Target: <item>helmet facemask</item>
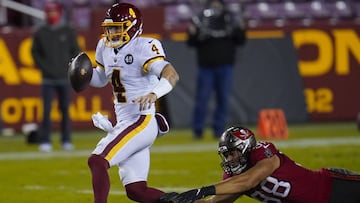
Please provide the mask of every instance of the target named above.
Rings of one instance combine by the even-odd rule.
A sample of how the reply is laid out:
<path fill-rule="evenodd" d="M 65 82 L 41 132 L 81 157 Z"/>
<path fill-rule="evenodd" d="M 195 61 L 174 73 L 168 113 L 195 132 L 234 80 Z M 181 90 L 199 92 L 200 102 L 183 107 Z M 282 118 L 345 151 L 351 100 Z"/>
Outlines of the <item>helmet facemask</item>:
<path fill-rule="evenodd" d="M 109 47 L 115 48 L 120 47 L 127 43 L 132 39 L 128 32 L 136 23 L 137 21 L 136 19 L 132 22 L 129 20 L 121 22 L 108 22 L 104 21 L 102 25 L 104 29 L 104 35 L 106 36 L 106 40 L 105 44 L 108 48 Z M 133 38 L 140 34 L 141 34 L 141 30 L 139 30 L 133 37 Z"/>
<path fill-rule="evenodd" d="M 249 154 L 249 150 L 245 149 L 247 148 L 240 147 L 229 149 L 228 150 L 226 146 L 223 146 L 219 148 L 219 154 L 221 158 L 222 162 L 221 161 L 221 166 L 227 174 L 231 175 L 235 174 L 239 174 L 243 172 L 246 168 Z M 243 148 L 243 150 L 239 149 Z"/>

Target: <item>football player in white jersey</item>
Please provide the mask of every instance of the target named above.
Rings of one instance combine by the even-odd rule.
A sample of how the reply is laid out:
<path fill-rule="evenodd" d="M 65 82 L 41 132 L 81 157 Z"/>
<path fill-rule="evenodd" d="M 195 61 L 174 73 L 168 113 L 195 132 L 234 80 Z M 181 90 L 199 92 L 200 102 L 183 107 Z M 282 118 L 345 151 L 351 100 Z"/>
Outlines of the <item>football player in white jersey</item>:
<path fill-rule="evenodd" d="M 179 77 L 175 69 L 165 58 L 165 54 L 161 43 L 157 39 L 140 36 L 143 22 L 141 12 L 133 5 L 126 3 L 119 3 L 112 6 L 107 12 L 102 25 L 104 29 L 104 37 L 99 40 L 96 50 L 96 57 L 97 67 L 94 69 L 90 85 L 94 87 L 102 87 L 111 82 L 114 98 L 114 105 L 117 124 L 113 127 L 104 115 L 98 114 L 93 115 L 94 125 L 106 131 L 107 135 L 100 140 L 88 160 L 88 164 L 91 171 L 94 196 L 94 203 L 106 203 L 110 187 L 108 169 L 115 165 L 119 167 L 119 176 L 126 190 L 128 198 L 134 201 L 151 203 L 160 202 L 159 198 L 165 192 L 147 186 L 147 181 L 150 164 L 150 148 L 158 135 L 159 131 L 168 131 L 167 121 L 160 115 L 155 112 L 155 101 L 170 92 L 177 82 Z"/>

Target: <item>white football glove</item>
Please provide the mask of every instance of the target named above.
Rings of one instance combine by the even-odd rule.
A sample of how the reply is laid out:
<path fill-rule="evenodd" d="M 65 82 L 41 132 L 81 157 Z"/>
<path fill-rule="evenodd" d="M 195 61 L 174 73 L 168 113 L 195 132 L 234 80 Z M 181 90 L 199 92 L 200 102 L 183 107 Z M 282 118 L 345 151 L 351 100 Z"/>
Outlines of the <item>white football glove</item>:
<path fill-rule="evenodd" d="M 113 130 L 113 128 L 112 123 L 108 120 L 108 116 L 107 115 L 103 115 L 99 112 L 96 112 L 98 113 L 92 115 L 92 118 L 94 126 L 107 132 L 109 132 Z"/>

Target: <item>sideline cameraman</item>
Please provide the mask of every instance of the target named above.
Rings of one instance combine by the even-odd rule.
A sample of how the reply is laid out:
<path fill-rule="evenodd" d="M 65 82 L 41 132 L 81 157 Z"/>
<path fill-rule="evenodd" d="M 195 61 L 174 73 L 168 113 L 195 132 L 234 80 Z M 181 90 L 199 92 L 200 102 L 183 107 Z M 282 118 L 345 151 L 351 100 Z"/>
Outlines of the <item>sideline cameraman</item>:
<path fill-rule="evenodd" d="M 245 30 L 240 21 L 236 19 L 234 15 L 226 9 L 226 6 L 223 0 L 207 0 L 205 9 L 201 11 L 199 15 L 193 17 L 190 25 L 188 29 L 188 38 L 187 45 L 195 47 L 197 54 L 198 71 L 197 75 L 195 103 L 192 120 L 193 136 L 194 139 L 202 139 L 206 119 L 208 102 L 213 91 L 215 91 L 216 99 L 216 107 L 213 118 L 212 127 L 215 138 L 218 138 L 224 130 L 228 114 L 228 99 L 231 93 L 233 69 L 235 61 L 236 50 L 237 46 L 243 45 L 246 41 Z"/>

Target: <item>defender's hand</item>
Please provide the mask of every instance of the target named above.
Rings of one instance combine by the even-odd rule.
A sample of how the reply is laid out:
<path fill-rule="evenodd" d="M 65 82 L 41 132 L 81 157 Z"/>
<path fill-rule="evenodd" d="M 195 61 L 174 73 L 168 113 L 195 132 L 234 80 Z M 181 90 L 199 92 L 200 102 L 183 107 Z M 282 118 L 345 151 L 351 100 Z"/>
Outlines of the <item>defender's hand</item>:
<path fill-rule="evenodd" d="M 192 203 L 196 201 L 197 200 L 202 199 L 207 196 L 211 195 L 215 195 L 216 191 L 214 186 L 208 186 L 206 187 L 199 188 L 197 189 L 193 189 L 185 192 L 178 195 L 173 202 L 176 203 Z"/>
<path fill-rule="evenodd" d="M 170 193 L 165 193 L 161 196 L 160 197 L 159 202 L 162 203 L 176 203 L 174 202 L 175 198 L 179 195 L 178 194 L 177 192 L 168 192 Z"/>

